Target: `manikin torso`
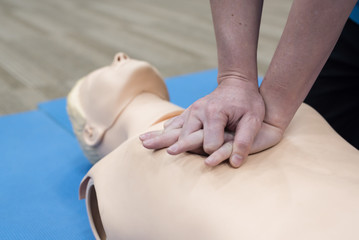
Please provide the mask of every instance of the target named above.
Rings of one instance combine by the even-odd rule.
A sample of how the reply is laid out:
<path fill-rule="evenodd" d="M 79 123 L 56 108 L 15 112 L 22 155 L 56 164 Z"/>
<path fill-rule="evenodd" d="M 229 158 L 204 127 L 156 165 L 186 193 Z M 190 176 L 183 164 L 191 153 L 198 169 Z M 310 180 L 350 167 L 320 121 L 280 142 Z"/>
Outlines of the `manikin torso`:
<path fill-rule="evenodd" d="M 213 168 L 204 165 L 204 157 L 188 153 L 175 156 L 168 155 L 165 150 L 154 151 L 145 149 L 138 138 L 139 134 L 149 130 L 162 129 L 163 121 L 153 125 L 161 117 L 175 113 L 181 110 L 153 92 L 151 93 L 138 93 L 131 100 L 97 144 L 92 147 L 96 149 L 108 149 L 104 156 L 86 175 L 80 187 L 80 196 L 86 200 L 90 222 L 95 236 L 99 239 L 124 239 L 128 240 L 169 239 L 201 239 L 205 240 L 240 239 L 359 239 L 359 153 L 332 130 L 322 117 L 307 105 L 301 106 L 287 130 L 282 140 L 277 146 L 262 152 L 251 155 L 241 168 L 235 169 L 225 163 Z M 102 98 L 93 91 L 87 90 L 70 101 L 86 102 L 82 98 L 89 94 L 93 97 Z M 79 104 L 82 114 L 90 117 L 89 111 L 101 113 L 101 109 L 87 108 Z M 114 150 L 102 146 L 115 141 L 119 144 Z M 120 95 L 123 88 L 110 87 L 108 91 Z M 121 139 L 116 139 L 117 131 L 121 131 Z M 121 76 L 114 81 L 122 81 Z M 129 69 L 123 68 L 121 74 Z M 86 77 L 82 84 L 86 84 Z"/>

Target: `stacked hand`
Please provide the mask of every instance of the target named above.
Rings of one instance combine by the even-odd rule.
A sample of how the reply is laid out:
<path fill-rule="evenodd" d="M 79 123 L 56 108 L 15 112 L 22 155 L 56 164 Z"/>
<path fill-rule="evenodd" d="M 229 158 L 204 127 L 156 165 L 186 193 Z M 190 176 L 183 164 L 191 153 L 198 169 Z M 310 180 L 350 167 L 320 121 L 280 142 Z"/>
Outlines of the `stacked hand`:
<path fill-rule="evenodd" d="M 187 151 L 209 155 L 205 163 L 211 166 L 215 166 L 225 160 L 230 158 L 230 164 L 234 167 L 239 167 L 244 161 L 249 154 L 258 152 L 268 148 L 278 143 L 282 138 L 283 130 L 270 123 L 263 121 L 265 114 L 265 104 L 262 97 L 259 92 L 256 81 L 248 81 L 236 76 L 229 76 L 221 79 L 218 87 L 210 94 L 198 100 L 194 103 L 180 115 L 165 122 L 163 131 L 155 131 L 146 133 L 140 136 L 144 146 L 150 149 L 159 149 L 168 147 L 167 152 L 175 155 Z"/>

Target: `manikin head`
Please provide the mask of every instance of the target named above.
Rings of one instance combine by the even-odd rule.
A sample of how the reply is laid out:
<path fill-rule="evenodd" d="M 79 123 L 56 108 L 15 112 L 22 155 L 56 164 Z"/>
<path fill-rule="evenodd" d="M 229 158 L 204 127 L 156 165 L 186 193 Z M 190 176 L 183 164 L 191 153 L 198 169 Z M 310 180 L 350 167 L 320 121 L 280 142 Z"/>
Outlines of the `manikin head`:
<path fill-rule="evenodd" d="M 75 133 L 86 156 L 91 163 L 95 163 L 123 142 L 127 137 L 123 131 L 116 125 L 117 120 L 123 111 L 133 98 L 143 92 L 147 92 L 155 94 L 161 98 L 168 100 L 168 93 L 163 80 L 156 69 L 146 62 L 130 59 L 125 53 L 117 53 L 111 65 L 99 69 L 80 79 L 68 96 L 67 108 L 73 127 Z M 116 135 L 110 133 L 116 130 Z"/>

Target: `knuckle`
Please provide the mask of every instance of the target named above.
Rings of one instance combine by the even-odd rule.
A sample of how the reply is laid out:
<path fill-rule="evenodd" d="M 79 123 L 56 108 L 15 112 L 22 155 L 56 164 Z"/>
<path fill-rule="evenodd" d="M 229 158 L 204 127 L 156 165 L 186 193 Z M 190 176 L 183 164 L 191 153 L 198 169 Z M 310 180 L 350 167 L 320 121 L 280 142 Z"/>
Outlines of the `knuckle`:
<path fill-rule="evenodd" d="M 210 116 L 215 116 L 215 114 L 217 114 L 220 110 L 219 106 L 218 105 L 214 103 L 211 103 L 207 105 L 205 111 L 206 109 L 206 114 Z"/>
<path fill-rule="evenodd" d="M 184 118 L 182 117 L 178 117 L 174 119 L 173 125 L 180 126 L 182 126 L 184 123 Z"/>
<path fill-rule="evenodd" d="M 233 142 L 227 142 L 222 146 L 224 147 L 222 147 L 224 152 L 228 152 L 228 151 L 232 152 L 233 146 Z"/>
<path fill-rule="evenodd" d="M 240 151 L 247 152 L 251 145 L 251 143 L 249 141 L 245 140 L 239 140 L 241 141 L 237 141 L 235 144 L 236 149 Z"/>
<path fill-rule="evenodd" d="M 216 145 L 212 144 L 204 144 L 203 147 L 204 151 L 208 154 L 211 154 L 215 152 L 218 148 Z"/>
<path fill-rule="evenodd" d="M 257 127 L 259 127 L 261 125 L 262 121 L 260 117 L 252 114 L 248 116 L 248 122 L 253 125 Z"/>
<path fill-rule="evenodd" d="M 202 103 L 200 101 L 196 101 L 196 102 L 192 104 L 191 109 L 191 111 L 198 111 L 202 109 L 203 107 L 202 108 Z"/>
<path fill-rule="evenodd" d="M 228 159 L 230 156 L 232 152 L 232 148 L 229 147 L 224 145 L 224 146 L 214 153 L 218 154 L 219 158 L 223 160 Z"/>
<path fill-rule="evenodd" d="M 185 137 L 183 140 L 182 138 L 179 142 L 178 140 L 177 147 L 178 145 L 178 150 L 186 149 L 186 151 L 189 147 L 190 149 L 190 141 L 188 141 Z"/>

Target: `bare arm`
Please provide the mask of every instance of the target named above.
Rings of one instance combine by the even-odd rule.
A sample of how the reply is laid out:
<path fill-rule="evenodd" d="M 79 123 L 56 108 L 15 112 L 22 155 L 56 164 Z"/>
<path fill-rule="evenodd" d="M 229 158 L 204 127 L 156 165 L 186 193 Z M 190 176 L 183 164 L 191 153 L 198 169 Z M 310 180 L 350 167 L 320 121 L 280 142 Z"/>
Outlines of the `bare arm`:
<path fill-rule="evenodd" d="M 263 0 L 210 0 L 217 46 L 218 58 L 218 82 L 220 83 L 223 77 L 235 75 L 243 80 L 250 81 L 257 87 L 257 47 Z"/>
<path fill-rule="evenodd" d="M 294 0 L 283 34 L 260 89 L 261 94 L 265 101 L 266 109 L 265 121 L 275 125 L 284 130 L 286 128 L 315 81 L 331 52 L 357 0 L 345 0 L 341 1 L 329 0 Z"/>
<path fill-rule="evenodd" d="M 211 4 L 218 51 L 219 69 L 218 79 L 219 85 L 217 89 L 209 95 L 197 101 L 179 117 L 166 126 L 164 133 L 160 137 L 156 136 L 150 144 L 143 144 L 149 148 L 160 148 L 172 145 L 168 150 L 172 155 L 195 149 L 203 143 L 203 149 L 211 156 L 205 161 L 210 165 L 215 165 L 229 157 L 232 166 L 238 167 L 247 155 L 271 147 L 279 142 L 283 133 L 314 82 L 326 61 L 336 42 L 349 15 L 357 0 L 294 0 L 284 32 L 261 87 L 259 95 L 257 85 L 257 73 L 256 56 L 258 32 L 262 5 L 262 1 L 211 0 Z M 235 133 L 233 144 L 233 150 L 230 154 L 232 146 L 224 145 L 224 128 Z M 180 129 L 179 140 L 167 141 L 165 136 L 173 129 Z M 203 127 L 203 135 L 196 141 L 190 136 Z M 240 161 L 235 161 L 236 155 L 241 157 Z"/>
<path fill-rule="evenodd" d="M 263 0 L 210 0 L 216 38 L 218 55 L 218 86 L 216 90 L 207 96 L 195 102 L 183 115 L 183 127 L 179 139 L 178 144 L 169 148 L 169 152 L 173 154 L 177 154 L 184 151 L 177 145 L 185 146 L 191 142 L 185 140 L 190 134 L 203 128 L 203 148 L 206 153 L 212 154 L 220 148 L 224 143 L 224 133 L 225 129 L 235 133 L 233 145 L 233 151 L 230 158 L 233 166 L 238 167 L 247 156 L 256 135 L 261 127 L 264 116 L 264 103 L 262 98 L 259 93 L 257 78 L 257 47 Z M 228 155 L 222 159 L 220 158 L 211 159 L 210 164 L 215 164 L 228 158 Z"/>
<path fill-rule="evenodd" d="M 239 167 L 247 156 L 252 150 L 259 151 L 272 146 L 280 140 L 277 130 L 274 138 L 269 134 L 275 143 L 270 144 L 255 137 L 258 136 L 268 136 L 268 132 L 272 131 L 272 127 L 262 124 L 265 108 L 263 99 L 259 92 L 257 78 L 257 47 L 263 0 L 210 0 L 217 44 L 218 58 L 218 86 L 215 91 L 191 105 L 183 114 L 166 125 L 164 133 L 151 133 L 143 135 L 141 139 L 145 147 L 155 149 L 167 147 L 170 154 L 178 154 L 182 152 L 195 150 L 199 147 L 211 156 L 205 162 L 213 166 L 229 158 L 232 166 Z M 235 135 L 232 143 L 226 144 L 225 129 Z M 203 129 L 202 134 L 198 131 Z"/>
<path fill-rule="evenodd" d="M 215 165 L 231 156 L 231 164 L 238 168 L 248 154 L 255 137 L 260 129 L 264 116 L 264 102 L 259 92 L 257 80 L 257 63 L 256 59 L 258 38 L 261 15 L 263 0 L 210 0 L 217 43 L 219 68 L 218 79 L 219 85 L 215 91 L 194 103 L 180 116 L 174 121 L 165 127 L 167 131 L 176 128 L 182 128 L 177 143 L 169 147 L 168 151 L 172 154 L 178 154 L 186 150 L 192 150 L 193 143 L 191 135 L 199 130 L 203 129 L 203 150 L 210 155 L 217 151 L 225 143 L 225 129 L 231 132 L 235 132 L 235 137 L 233 143 L 233 152 L 225 155 L 215 155 L 208 159 L 207 164 Z M 166 147 L 165 137 L 160 136 L 150 144 L 144 143 L 145 147 L 154 148 Z"/>

